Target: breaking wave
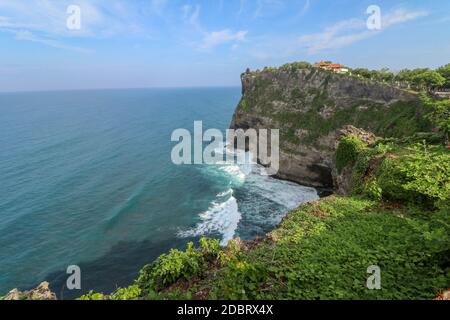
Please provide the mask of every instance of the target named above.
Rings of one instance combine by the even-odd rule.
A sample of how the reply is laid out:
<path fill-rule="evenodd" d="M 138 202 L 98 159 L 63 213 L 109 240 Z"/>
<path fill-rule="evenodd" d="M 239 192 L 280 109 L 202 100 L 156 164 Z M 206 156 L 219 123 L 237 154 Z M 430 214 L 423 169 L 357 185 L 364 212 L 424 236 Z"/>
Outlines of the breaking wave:
<path fill-rule="evenodd" d="M 268 176 L 263 166 L 256 164 L 250 164 L 239 165 L 223 161 L 215 164 L 201 167 L 202 173 L 212 178 L 223 186 L 227 186 L 223 192 L 218 193 L 208 209 L 198 215 L 199 222 L 192 229 L 179 231 L 178 236 L 183 237 L 213 236 L 220 235 L 222 245 L 226 245 L 228 241 L 236 236 L 240 224 L 243 220 L 247 229 L 252 229 L 257 225 L 259 231 L 275 227 L 288 212 L 302 203 L 319 199 L 316 189 L 302 186 L 291 182 L 279 180 Z M 244 238 L 252 237 L 249 233 L 245 236 L 245 231 L 238 235 Z M 224 155 L 228 149 L 215 151 Z M 245 156 L 251 161 L 252 155 L 247 152 Z"/>

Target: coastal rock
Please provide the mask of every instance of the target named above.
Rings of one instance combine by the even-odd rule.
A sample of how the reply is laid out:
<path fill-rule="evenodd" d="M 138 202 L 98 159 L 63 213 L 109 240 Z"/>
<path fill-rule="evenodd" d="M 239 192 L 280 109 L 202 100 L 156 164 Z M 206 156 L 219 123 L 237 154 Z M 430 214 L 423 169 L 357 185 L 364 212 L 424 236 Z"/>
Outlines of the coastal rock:
<path fill-rule="evenodd" d="M 276 68 L 267 68 L 262 71 L 246 72 L 241 75 L 243 96 L 234 114 L 230 127 L 232 129 L 280 129 L 280 167 L 277 177 L 320 189 L 334 189 L 339 181 L 336 173 L 334 156 L 337 144 L 341 137 L 350 134 L 355 134 L 367 143 L 374 141 L 376 135 L 388 137 L 406 135 L 415 129 L 421 101 L 415 94 L 381 83 L 362 79 L 348 75 L 342 75 L 311 67 L 297 67 L 293 64 Z"/>
<path fill-rule="evenodd" d="M 12 290 L 5 296 L 4 300 L 57 300 L 55 293 L 50 290 L 48 282 L 42 282 L 37 288 L 27 291 L 22 292 L 17 289 Z"/>

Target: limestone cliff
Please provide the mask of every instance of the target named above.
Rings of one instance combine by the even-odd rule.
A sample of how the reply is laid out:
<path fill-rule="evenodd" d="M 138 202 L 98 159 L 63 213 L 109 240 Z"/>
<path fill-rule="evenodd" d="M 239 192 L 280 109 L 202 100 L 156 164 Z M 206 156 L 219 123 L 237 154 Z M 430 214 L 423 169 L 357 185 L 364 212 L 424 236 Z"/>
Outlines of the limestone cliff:
<path fill-rule="evenodd" d="M 272 129 L 280 129 L 280 169 L 277 177 L 310 186 L 322 188 L 332 188 L 336 180 L 334 158 L 336 143 L 345 131 L 345 126 L 349 125 L 369 131 L 381 136 L 401 136 L 408 135 L 420 129 L 422 124 L 419 116 L 421 112 L 419 100 L 415 94 L 381 83 L 365 80 L 349 75 L 343 75 L 312 67 L 295 64 L 290 64 L 277 68 L 267 68 L 262 71 L 248 72 L 241 75 L 243 96 L 234 114 L 231 125 L 233 129 L 263 128 Z"/>

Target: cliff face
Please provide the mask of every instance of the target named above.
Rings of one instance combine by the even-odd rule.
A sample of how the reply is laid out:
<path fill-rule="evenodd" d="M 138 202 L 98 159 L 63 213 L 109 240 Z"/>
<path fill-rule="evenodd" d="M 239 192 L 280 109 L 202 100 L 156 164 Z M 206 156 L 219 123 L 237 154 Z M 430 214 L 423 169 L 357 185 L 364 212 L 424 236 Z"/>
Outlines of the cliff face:
<path fill-rule="evenodd" d="M 421 127 L 419 100 L 416 95 L 384 84 L 361 79 L 347 75 L 342 75 L 311 67 L 298 67 L 294 65 L 286 65 L 278 69 L 267 68 L 262 71 L 244 73 L 241 77 L 243 96 L 235 112 L 231 125 L 231 129 L 263 129 L 280 129 L 280 169 L 277 177 L 314 187 L 331 188 L 336 184 L 337 177 L 335 173 L 334 156 L 337 141 L 349 131 L 346 125 L 352 125 L 385 137 L 410 135 Z"/>

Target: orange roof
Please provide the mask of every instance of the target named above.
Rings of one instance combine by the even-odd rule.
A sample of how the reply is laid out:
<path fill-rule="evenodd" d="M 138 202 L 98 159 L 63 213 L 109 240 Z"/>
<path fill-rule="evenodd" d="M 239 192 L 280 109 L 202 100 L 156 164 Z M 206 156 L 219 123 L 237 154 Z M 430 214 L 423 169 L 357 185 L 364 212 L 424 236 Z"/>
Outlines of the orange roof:
<path fill-rule="evenodd" d="M 314 64 L 315 67 L 319 67 L 329 69 L 338 69 L 345 68 L 345 66 L 341 64 L 337 64 L 329 63 L 322 61 L 321 61 Z"/>
<path fill-rule="evenodd" d="M 339 69 L 344 67 L 343 65 L 339 64 L 330 64 L 329 67 L 335 69 Z"/>

